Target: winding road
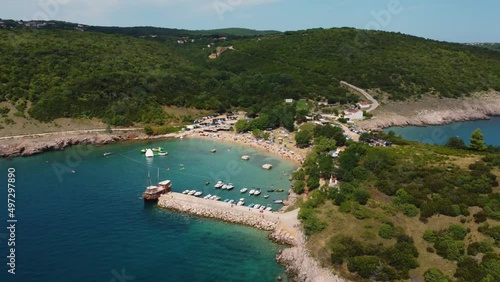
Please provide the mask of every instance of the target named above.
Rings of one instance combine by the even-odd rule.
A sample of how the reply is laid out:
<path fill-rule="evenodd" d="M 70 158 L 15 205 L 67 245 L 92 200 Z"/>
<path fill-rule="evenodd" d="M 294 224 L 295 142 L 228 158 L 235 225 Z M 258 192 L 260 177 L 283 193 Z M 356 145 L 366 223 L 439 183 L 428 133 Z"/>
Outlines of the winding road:
<path fill-rule="evenodd" d="M 366 112 L 370 112 L 374 110 L 380 105 L 378 101 L 375 99 L 367 92 L 365 90 L 348 83 L 344 81 L 340 81 L 340 85 L 344 85 L 360 93 L 366 97 L 372 104 L 370 108 L 366 110 Z"/>

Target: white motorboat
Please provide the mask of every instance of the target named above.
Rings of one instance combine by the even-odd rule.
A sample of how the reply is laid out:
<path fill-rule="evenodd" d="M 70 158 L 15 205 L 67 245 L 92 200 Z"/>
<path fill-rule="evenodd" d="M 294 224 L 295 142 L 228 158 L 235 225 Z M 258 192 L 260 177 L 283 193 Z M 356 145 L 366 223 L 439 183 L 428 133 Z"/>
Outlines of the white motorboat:
<path fill-rule="evenodd" d="M 258 209 L 259 209 L 261 205 L 259 204 L 255 204 L 253 208 Z"/>
<path fill-rule="evenodd" d="M 268 211 L 272 211 L 272 207 L 268 207 L 264 210 Z"/>
<path fill-rule="evenodd" d="M 112 153 L 108 152 L 106 152 L 102 155 L 104 156 L 105 156 L 105 157 L 110 155 Z"/>
<path fill-rule="evenodd" d="M 187 194 L 191 191 L 189 190 L 185 190 L 181 193 L 183 194 Z"/>
<path fill-rule="evenodd" d="M 243 160 L 249 160 L 250 158 L 250 156 L 246 155 L 244 155 L 240 158 Z"/>
<path fill-rule="evenodd" d="M 197 197 L 201 196 L 203 193 L 203 192 L 198 191 L 194 193 L 194 196 Z"/>
<path fill-rule="evenodd" d="M 254 194 L 256 190 L 255 189 L 251 189 L 249 192 L 250 195 L 254 195 Z"/>
<path fill-rule="evenodd" d="M 263 205 L 261 206 L 260 206 L 259 210 L 263 210 L 261 211 L 265 210 L 266 207 Z"/>
<path fill-rule="evenodd" d="M 222 200 L 221 199 L 221 197 L 220 196 L 216 196 L 215 200 L 218 201 Z"/>
<path fill-rule="evenodd" d="M 264 195 L 265 200 L 266 199 L 269 198 L 269 195 L 265 194 L 267 195 Z"/>
<path fill-rule="evenodd" d="M 213 195 L 209 194 L 203 197 L 204 199 L 208 199 L 212 197 L 212 196 Z"/>
<path fill-rule="evenodd" d="M 211 200 L 215 200 L 216 198 L 216 196 L 214 195 L 208 198 Z"/>
<path fill-rule="evenodd" d="M 157 154 L 160 156 L 164 156 L 168 155 L 168 152 L 162 151 Z"/>
<path fill-rule="evenodd" d="M 261 193 L 260 189 L 256 189 L 254 193 L 255 196 L 257 196 L 261 194 Z"/>
<path fill-rule="evenodd" d="M 196 190 L 190 190 L 188 193 L 188 195 L 194 195 L 196 192 Z"/>
<path fill-rule="evenodd" d="M 265 164 L 261 167 L 267 170 L 270 170 L 272 167 L 272 165 L 270 164 Z"/>
<path fill-rule="evenodd" d="M 243 188 L 241 189 L 240 190 L 241 193 L 245 193 L 249 190 L 247 188 Z"/>
<path fill-rule="evenodd" d="M 221 187 L 221 189 L 226 190 L 228 186 L 229 185 L 225 184 Z"/>
<path fill-rule="evenodd" d="M 227 186 L 227 190 L 232 190 L 234 187 L 235 186 L 231 183 L 230 182 Z"/>
<path fill-rule="evenodd" d="M 240 201 L 237 202 L 237 206 L 243 206 L 245 202 L 240 200 Z"/>
<path fill-rule="evenodd" d="M 235 201 L 231 199 L 231 200 L 228 201 L 229 204 L 233 204 Z"/>
<path fill-rule="evenodd" d="M 225 184 L 221 181 L 218 181 L 214 186 L 216 188 L 220 188 Z"/>

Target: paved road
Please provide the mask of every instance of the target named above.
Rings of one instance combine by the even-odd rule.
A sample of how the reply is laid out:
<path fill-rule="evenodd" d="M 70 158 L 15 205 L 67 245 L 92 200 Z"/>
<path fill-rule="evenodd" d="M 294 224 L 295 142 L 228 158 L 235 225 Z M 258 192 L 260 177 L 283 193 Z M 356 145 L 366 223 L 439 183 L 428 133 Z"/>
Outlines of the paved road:
<path fill-rule="evenodd" d="M 27 138 L 35 137 L 39 137 L 62 134 L 67 135 L 67 134 L 71 134 L 92 133 L 101 132 L 105 133 L 106 129 L 90 129 L 86 130 L 80 130 L 70 131 L 54 132 L 44 133 L 34 134 L 20 135 L 10 136 L 0 137 L 0 140 L 10 139 Z M 128 128 L 124 129 L 113 129 L 113 131 L 131 131 L 144 130 L 141 128 Z"/>
<path fill-rule="evenodd" d="M 365 90 L 348 83 L 344 81 L 341 81 L 340 83 L 357 91 L 366 97 L 372 104 L 370 108 L 365 111 L 370 112 L 374 110 L 380 105 L 378 101 L 375 99 L 367 92 Z"/>

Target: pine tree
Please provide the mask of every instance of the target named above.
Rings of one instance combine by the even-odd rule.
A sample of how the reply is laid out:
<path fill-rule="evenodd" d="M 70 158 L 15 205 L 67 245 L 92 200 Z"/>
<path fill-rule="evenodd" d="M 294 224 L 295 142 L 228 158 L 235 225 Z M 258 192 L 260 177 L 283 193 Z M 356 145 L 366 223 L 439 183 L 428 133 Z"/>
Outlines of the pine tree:
<path fill-rule="evenodd" d="M 482 133 L 480 129 L 476 129 L 476 130 L 472 132 L 472 135 L 470 139 L 470 144 L 471 142 L 470 148 L 473 150 L 480 151 L 484 151 L 486 148 L 486 146 L 483 139 L 484 135 Z"/>

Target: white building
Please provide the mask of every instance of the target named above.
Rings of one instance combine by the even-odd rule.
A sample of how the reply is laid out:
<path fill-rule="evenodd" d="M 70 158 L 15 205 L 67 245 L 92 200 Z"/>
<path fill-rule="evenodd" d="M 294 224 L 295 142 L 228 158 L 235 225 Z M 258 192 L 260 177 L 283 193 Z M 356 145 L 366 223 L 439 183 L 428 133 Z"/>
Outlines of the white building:
<path fill-rule="evenodd" d="M 292 103 L 295 101 L 292 99 L 285 99 L 285 103 Z"/>
<path fill-rule="evenodd" d="M 364 102 L 360 102 L 356 105 L 361 109 L 366 109 L 370 107 L 371 105 L 366 102 L 362 101 Z"/>
<path fill-rule="evenodd" d="M 363 119 L 363 111 L 362 111 L 358 109 L 349 109 L 351 110 L 344 111 L 344 118 L 349 120 L 350 121 L 358 120 Z"/>

